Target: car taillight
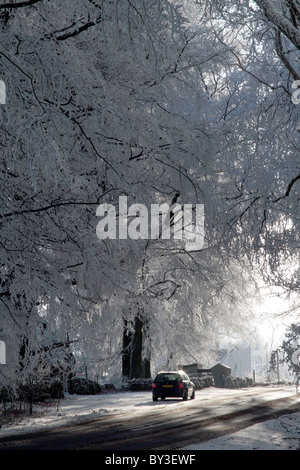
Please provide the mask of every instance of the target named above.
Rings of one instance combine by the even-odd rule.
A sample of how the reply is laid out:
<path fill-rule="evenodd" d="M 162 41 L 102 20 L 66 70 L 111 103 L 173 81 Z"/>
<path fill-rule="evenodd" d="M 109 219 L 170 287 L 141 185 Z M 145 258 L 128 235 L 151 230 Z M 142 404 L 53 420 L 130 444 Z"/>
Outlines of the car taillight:
<path fill-rule="evenodd" d="M 182 389 L 183 387 L 183 383 L 181 381 L 179 384 L 179 388 Z"/>
<path fill-rule="evenodd" d="M 153 383 L 153 389 L 157 388 L 156 387 L 156 383 Z"/>

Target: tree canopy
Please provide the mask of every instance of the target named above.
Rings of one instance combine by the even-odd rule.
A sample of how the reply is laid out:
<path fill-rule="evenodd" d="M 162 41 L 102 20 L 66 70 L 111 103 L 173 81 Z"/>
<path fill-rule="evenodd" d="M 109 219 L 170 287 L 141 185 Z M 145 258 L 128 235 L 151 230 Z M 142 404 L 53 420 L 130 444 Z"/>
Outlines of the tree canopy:
<path fill-rule="evenodd" d="M 40 346 L 69 338 L 75 341 L 77 354 L 95 370 L 118 369 L 125 347 L 131 357 L 130 376 L 144 375 L 142 359 L 161 365 L 186 359 L 210 361 L 214 347 L 226 335 L 248 335 L 251 304 L 257 276 L 292 293 L 299 290 L 299 220 L 297 211 L 299 178 L 298 137 L 298 110 L 292 99 L 294 81 L 298 79 L 300 3 L 296 0 L 223 2 L 164 0 L 94 0 L 29 0 L 3 3 L 0 8 L 1 45 L 0 49 L 1 79 L 6 85 L 6 103 L 0 105 L 1 184 L 0 245 L 1 284 L 1 333 L 11 347 L 10 366 L 5 371 L 6 380 L 22 380 L 18 374 L 20 348 L 25 348 L 30 363 L 33 351 Z M 98 206 L 106 203 L 118 208 L 119 196 L 126 196 L 129 204 L 203 204 L 205 214 L 205 243 L 199 250 L 189 251 L 179 239 L 99 239 L 96 234 Z"/>

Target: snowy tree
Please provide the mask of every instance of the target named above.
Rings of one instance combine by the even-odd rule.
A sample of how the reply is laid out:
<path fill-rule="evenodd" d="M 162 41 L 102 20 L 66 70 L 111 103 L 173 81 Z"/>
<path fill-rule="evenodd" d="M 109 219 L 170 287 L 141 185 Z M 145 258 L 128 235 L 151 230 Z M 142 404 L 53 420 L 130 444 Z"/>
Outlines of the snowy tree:
<path fill-rule="evenodd" d="M 298 290 L 298 227 L 297 208 L 299 171 L 298 156 L 298 135 L 297 128 L 298 114 L 292 98 L 294 82 L 297 77 L 298 52 L 296 35 L 298 2 L 281 1 L 275 2 L 251 2 L 247 1 L 231 2 L 200 2 L 199 12 L 215 32 L 215 36 L 232 58 L 225 65 L 226 72 L 218 75 L 211 90 L 214 121 L 220 147 L 219 156 L 215 161 L 217 170 L 224 184 L 217 204 L 223 204 L 223 214 L 220 223 L 225 232 L 232 233 L 232 247 L 261 263 L 263 274 L 268 281 L 292 291 Z"/>
<path fill-rule="evenodd" d="M 272 351 L 270 361 L 270 369 L 273 371 L 278 372 L 280 364 L 287 364 L 288 370 L 294 373 L 299 374 L 300 370 L 300 362 L 299 358 L 300 352 L 300 340 L 299 335 L 300 331 L 300 327 L 299 323 L 292 323 L 286 330 L 285 334 L 285 338 L 281 345 L 277 349 Z"/>
<path fill-rule="evenodd" d="M 27 356 L 38 347 L 37 327 L 44 321 L 48 326 L 43 341 L 50 345 L 55 341 L 76 340 L 76 355 L 100 373 L 121 359 L 123 333 L 129 333 L 131 349 L 131 376 L 142 373 L 143 360 L 154 360 L 153 351 L 165 350 L 161 356 L 167 362 L 172 354 L 180 358 L 184 347 L 189 344 L 188 355 L 201 340 L 200 354 L 209 357 L 212 338 L 227 328 L 237 331 L 244 322 L 243 305 L 247 297 L 236 290 L 237 279 L 245 285 L 247 277 L 247 249 L 253 248 L 255 254 L 276 244 L 278 257 L 271 260 L 279 268 L 287 246 L 280 243 L 288 197 L 281 200 L 294 169 L 293 141 L 281 152 L 286 141 L 276 130 L 281 123 L 280 110 L 286 104 L 285 126 L 293 112 L 275 66 L 268 66 L 268 82 L 258 78 L 261 61 L 253 63 L 259 46 L 254 27 L 245 37 L 239 51 L 232 35 L 232 44 L 227 44 L 211 19 L 195 22 L 195 13 L 205 14 L 200 3 L 155 0 L 150 4 L 144 1 L 40 1 L 2 3 L 0 10 L 3 39 L 1 50 L 1 76 L 7 87 L 7 103 L 1 106 L 1 289 L 1 324 L 10 341 L 27 345 Z M 170 204 L 177 194 L 179 203 L 205 204 L 206 248 L 192 254 L 173 240 L 99 240 L 96 234 L 98 206 L 105 203 L 118 207 L 119 196 L 128 197 L 128 204 Z M 253 50 L 242 61 L 242 55 L 251 36 Z M 18 347 L 9 372 L 13 375 L 19 362 Z M 287 230 L 296 231 L 296 223 L 292 216 Z M 269 236 L 261 240 L 262 228 Z M 96 366 L 97 361 L 104 365 L 100 372 Z M 270 207 L 280 208 L 271 213 Z M 286 169 L 287 157 L 291 166 Z"/>

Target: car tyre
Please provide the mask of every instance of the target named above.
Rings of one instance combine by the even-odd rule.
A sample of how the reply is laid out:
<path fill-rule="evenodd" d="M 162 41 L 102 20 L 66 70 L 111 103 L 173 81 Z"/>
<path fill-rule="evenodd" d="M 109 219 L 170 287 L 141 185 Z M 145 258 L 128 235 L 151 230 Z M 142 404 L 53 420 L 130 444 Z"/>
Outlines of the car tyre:
<path fill-rule="evenodd" d="M 153 396 L 153 400 L 154 402 L 158 401 L 158 397 Z"/>
<path fill-rule="evenodd" d="M 191 399 L 194 399 L 195 397 L 195 390 L 193 390 L 193 392 L 191 396 Z"/>
<path fill-rule="evenodd" d="M 189 400 L 188 399 L 188 392 L 187 390 L 184 392 L 183 399 L 185 401 Z"/>

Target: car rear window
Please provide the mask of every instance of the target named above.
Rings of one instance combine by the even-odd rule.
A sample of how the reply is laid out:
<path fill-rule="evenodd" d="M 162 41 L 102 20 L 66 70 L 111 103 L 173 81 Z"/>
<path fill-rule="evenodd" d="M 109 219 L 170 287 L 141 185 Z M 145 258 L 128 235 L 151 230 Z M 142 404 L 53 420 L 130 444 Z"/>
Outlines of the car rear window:
<path fill-rule="evenodd" d="M 180 381 L 180 375 L 175 373 L 171 373 L 167 374 L 163 373 L 165 374 L 158 374 L 155 380 L 155 382 L 176 381 Z"/>

